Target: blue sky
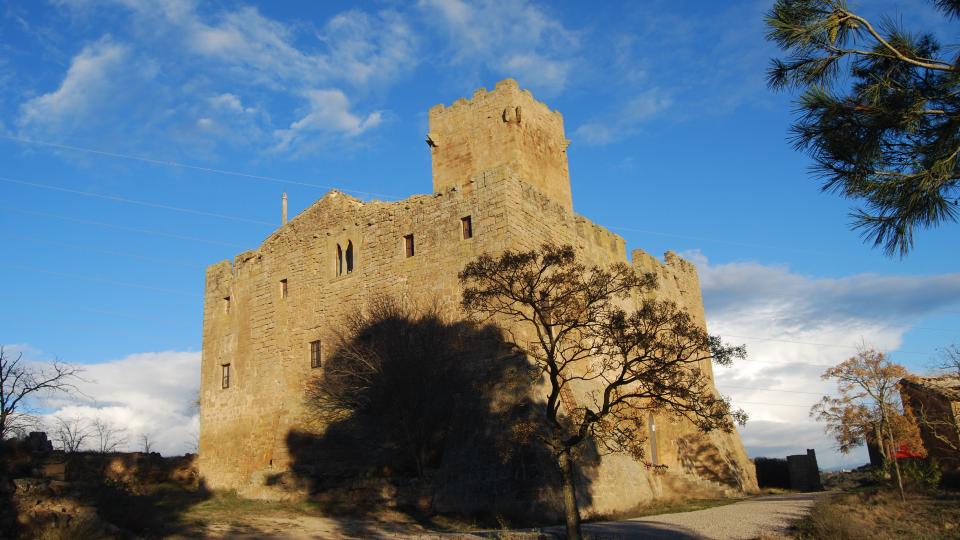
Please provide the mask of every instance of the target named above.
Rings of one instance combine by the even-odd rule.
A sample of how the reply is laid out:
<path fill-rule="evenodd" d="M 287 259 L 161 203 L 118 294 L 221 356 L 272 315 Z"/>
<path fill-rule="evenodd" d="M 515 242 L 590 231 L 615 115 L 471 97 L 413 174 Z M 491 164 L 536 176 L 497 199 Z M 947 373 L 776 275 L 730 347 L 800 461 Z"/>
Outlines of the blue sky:
<path fill-rule="evenodd" d="M 186 404 L 197 385 L 194 367 L 199 359 L 204 267 L 255 246 L 279 223 L 280 192 L 287 191 L 294 214 L 334 187 L 368 198 L 394 199 L 431 190 L 430 159 L 424 139 L 428 110 L 511 76 L 565 116 L 575 210 L 626 237 L 629 246 L 659 255 L 672 249 L 694 260 L 700 267 L 711 330 L 748 345 L 752 360 L 717 374 L 718 385 L 755 418 L 742 433 L 752 455 L 776 455 L 816 447 L 828 465 L 857 462 L 864 456 L 837 457 L 805 408 L 830 387 L 817 379 L 825 365 L 847 358 L 861 342 L 881 348 L 913 369 L 924 370 L 941 347 L 960 340 L 960 278 L 956 224 L 920 234 L 914 253 L 904 260 L 887 258 L 847 229 L 851 203 L 822 193 L 807 171 L 809 160 L 786 141 L 794 96 L 769 92 L 764 83 L 768 60 L 778 52 L 764 40 L 763 15 L 771 1 L 571 3 L 435 0 L 412 2 L 216 2 L 123 0 L 12 1 L 0 6 L 0 232 L 6 260 L 0 267 L 0 341 L 38 360 L 55 357 L 91 365 L 97 402 L 71 405 L 78 414 L 109 413 L 135 430 L 155 429 L 167 452 L 186 449 L 190 435 L 178 426 L 196 423 Z M 957 33 L 924 0 L 871 2 L 865 14 L 894 13 L 908 26 L 934 31 L 947 43 L 957 43 Z M 170 403 L 174 416 L 154 417 L 145 403 Z M 130 377 L 144 382 L 131 393 Z"/>

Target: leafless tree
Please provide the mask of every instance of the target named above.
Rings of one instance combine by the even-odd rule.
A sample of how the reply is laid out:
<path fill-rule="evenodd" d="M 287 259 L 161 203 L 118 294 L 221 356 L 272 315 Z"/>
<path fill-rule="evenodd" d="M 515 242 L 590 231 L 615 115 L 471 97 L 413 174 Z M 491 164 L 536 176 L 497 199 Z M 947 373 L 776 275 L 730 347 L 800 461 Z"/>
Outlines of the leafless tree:
<path fill-rule="evenodd" d="M 953 344 L 941 350 L 941 357 L 939 363 L 935 366 L 939 369 L 945 372 L 946 374 L 960 377 L 960 345 L 956 344 Z"/>
<path fill-rule="evenodd" d="M 0 345 L 0 440 L 23 431 L 34 421 L 29 401 L 44 394 L 70 394 L 78 391 L 76 385 L 79 380 L 80 368 L 56 361 L 44 364 L 30 364 L 23 361 L 22 353 L 17 353 L 15 357 L 7 352 Z"/>
<path fill-rule="evenodd" d="M 144 453 L 148 454 L 152 452 L 154 443 L 152 434 L 145 432 L 140 435 L 141 451 Z"/>
<path fill-rule="evenodd" d="M 59 445 L 64 452 L 73 453 L 80 451 L 94 432 L 88 420 L 78 416 L 66 417 L 56 416 L 54 419 L 54 439 Z"/>
<path fill-rule="evenodd" d="M 643 459 L 647 414 L 658 411 L 689 420 L 702 431 L 733 429 L 734 423 L 747 420 L 744 411 L 732 411 L 728 402 L 716 394 L 705 367 L 712 361 L 725 365 L 745 356 L 745 348 L 724 346 L 718 338 L 709 335 L 687 312 L 672 303 L 648 298 L 657 285 L 654 274 L 638 274 L 626 264 L 587 268 L 578 261 L 572 246 L 543 245 L 540 249 L 521 252 L 507 251 L 498 257 L 484 254 L 466 266 L 459 276 L 463 289 L 462 305 L 468 313 L 504 323 L 514 345 L 534 363 L 537 378 L 546 382 L 542 419 L 525 426 L 519 436 L 540 438 L 551 450 L 561 474 L 568 539 L 582 538 L 574 472 L 575 449 L 590 437 L 604 450 L 629 453 L 638 459 Z M 629 312 L 618 306 L 632 294 L 640 308 Z"/>
<path fill-rule="evenodd" d="M 93 421 L 91 426 L 96 440 L 97 450 L 101 453 L 108 453 L 116 451 L 127 443 L 126 429 L 118 427 L 112 423 L 102 418 L 98 418 Z"/>

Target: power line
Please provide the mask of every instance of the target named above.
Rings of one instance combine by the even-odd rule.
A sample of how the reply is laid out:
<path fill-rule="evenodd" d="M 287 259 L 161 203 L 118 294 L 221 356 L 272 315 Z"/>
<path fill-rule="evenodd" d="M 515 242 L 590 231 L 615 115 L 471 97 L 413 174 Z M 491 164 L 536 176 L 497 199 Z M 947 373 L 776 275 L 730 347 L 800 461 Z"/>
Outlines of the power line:
<path fill-rule="evenodd" d="M 42 217 L 52 218 L 67 221 L 90 225 L 151 235 L 160 236 L 177 239 L 224 246 L 243 249 L 245 246 L 231 243 L 168 233 L 146 229 L 127 227 L 106 223 L 70 217 L 56 214 L 32 211 L 9 207 L 0 207 L 1 210 Z"/>
<path fill-rule="evenodd" d="M 685 239 L 732 245 L 743 247 L 787 251 L 809 255 L 826 255 L 825 252 L 798 249 L 780 246 L 745 243 L 733 241 L 709 238 L 656 231 L 615 226 L 607 226 L 608 229 L 640 233 L 644 234 Z"/>
<path fill-rule="evenodd" d="M 162 264 L 178 266 L 197 270 L 205 268 L 200 264 L 194 264 L 165 259 L 145 257 L 127 252 L 100 249 L 78 244 L 59 241 L 54 241 L 26 235 L 4 235 L 7 239 L 20 240 L 33 243 L 41 243 L 62 248 L 71 249 L 78 251 L 132 259 L 153 264 Z"/>
<path fill-rule="evenodd" d="M 809 408 L 816 404 L 807 405 L 797 404 L 778 403 L 760 402 L 738 401 L 734 401 L 734 404 L 762 405 L 767 406 L 795 407 L 805 408 Z"/>
<path fill-rule="evenodd" d="M 64 309 L 99 315 L 104 315 L 126 319 L 140 320 L 154 323 L 159 322 L 171 324 L 184 323 L 184 318 L 175 319 L 171 319 L 134 314 L 120 311 L 98 309 L 87 306 L 67 303 L 51 302 L 32 298 L 31 303 L 53 307 L 59 309 Z M 19 319 L 24 314 L 19 313 L 15 316 Z"/>
<path fill-rule="evenodd" d="M 373 192 L 339 188 L 334 186 L 310 183 L 270 176 L 259 175 L 183 163 L 170 160 L 165 160 L 88 148 L 0 134 L 0 138 L 23 143 L 81 152 L 116 158 L 132 160 L 157 165 L 162 165 L 204 172 L 219 174 L 283 184 L 301 186 L 327 190 L 335 189 L 345 193 L 354 193 L 359 195 L 392 199 L 400 199 L 396 196 Z"/>
<path fill-rule="evenodd" d="M 730 334 L 722 334 L 726 337 L 732 337 L 740 339 L 749 339 L 761 341 L 779 342 L 786 343 L 815 346 L 836 348 L 859 349 L 860 346 L 823 343 L 798 341 L 796 340 L 787 340 L 774 338 L 764 337 L 747 336 Z M 928 356 L 932 354 L 931 352 L 905 351 L 897 350 L 896 352 L 904 354 L 915 354 Z"/>
<path fill-rule="evenodd" d="M 794 390 L 788 390 L 776 388 L 743 387 L 736 386 L 722 385 L 725 389 L 729 388 L 741 390 L 764 391 L 770 391 L 790 393 L 806 394 L 815 395 L 823 395 L 823 392 L 813 392 Z"/>
<path fill-rule="evenodd" d="M 5 268 L 12 268 L 34 272 L 38 272 L 58 276 L 84 280 L 134 288 L 149 290 L 166 293 L 183 295 L 196 297 L 198 294 L 180 290 L 161 288 L 148 285 L 118 281 L 94 276 L 47 270 L 38 268 L 12 264 L 6 264 Z"/>
<path fill-rule="evenodd" d="M 0 181 L 15 184 L 31 187 L 58 191 L 117 202 L 192 214 L 268 226 L 276 227 L 275 223 L 199 210 L 137 200 L 127 198 L 109 194 L 104 194 L 72 189 L 54 185 L 31 182 L 0 176 Z"/>

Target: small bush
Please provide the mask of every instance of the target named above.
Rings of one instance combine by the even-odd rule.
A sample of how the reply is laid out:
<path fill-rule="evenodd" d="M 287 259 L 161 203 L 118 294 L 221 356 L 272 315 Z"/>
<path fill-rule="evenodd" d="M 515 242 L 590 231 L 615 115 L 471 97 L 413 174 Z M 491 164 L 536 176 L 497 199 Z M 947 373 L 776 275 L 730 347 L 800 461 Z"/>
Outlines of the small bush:
<path fill-rule="evenodd" d="M 902 459 L 900 462 L 901 473 L 903 480 L 905 489 L 909 489 L 915 491 L 928 491 L 936 488 L 940 484 L 942 472 L 936 460 L 908 459 Z"/>

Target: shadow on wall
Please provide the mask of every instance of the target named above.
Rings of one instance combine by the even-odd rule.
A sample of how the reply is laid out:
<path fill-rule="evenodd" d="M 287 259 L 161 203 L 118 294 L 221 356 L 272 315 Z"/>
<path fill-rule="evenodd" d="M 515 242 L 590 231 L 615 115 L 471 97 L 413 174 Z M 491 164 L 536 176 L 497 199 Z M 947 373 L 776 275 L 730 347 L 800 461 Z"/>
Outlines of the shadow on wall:
<path fill-rule="evenodd" d="M 707 434 L 695 433 L 684 436 L 678 439 L 678 452 L 681 468 L 693 472 L 701 478 L 741 490 L 749 489 L 751 487 L 744 484 L 748 474 L 741 466 L 730 451 L 722 449 L 711 440 Z"/>
<path fill-rule="evenodd" d="M 490 525 L 524 525 L 554 522 L 563 515 L 558 472 L 546 447 L 536 439 L 522 440 L 523 426 L 540 418 L 543 405 L 534 401 L 534 376 L 526 359 L 513 351 L 496 326 L 446 320 L 439 309 L 414 311 L 390 300 L 379 300 L 364 312 L 347 318 L 347 335 L 324 363 L 322 374 L 308 384 L 307 405 L 317 423 L 316 432 L 294 431 L 287 436 L 292 472 L 271 477 L 267 483 L 304 487 L 327 512 L 370 516 L 386 507 L 398 508 L 420 519 L 439 513 L 468 517 Z M 591 503 L 590 486 L 599 460 L 595 449 L 588 449 L 580 459 L 579 480 L 581 506 Z"/>

